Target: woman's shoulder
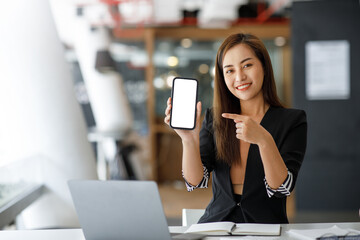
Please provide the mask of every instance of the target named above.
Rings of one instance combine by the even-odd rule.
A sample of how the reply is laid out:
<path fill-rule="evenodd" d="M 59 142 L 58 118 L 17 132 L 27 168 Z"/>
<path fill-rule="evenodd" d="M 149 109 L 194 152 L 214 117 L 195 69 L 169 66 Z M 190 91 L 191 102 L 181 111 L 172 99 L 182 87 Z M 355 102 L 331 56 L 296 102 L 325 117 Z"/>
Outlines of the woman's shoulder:
<path fill-rule="evenodd" d="M 213 108 L 207 108 L 205 111 L 204 115 L 203 126 L 204 124 L 206 128 L 211 129 L 213 124 Z"/>
<path fill-rule="evenodd" d="M 300 109 L 293 108 L 279 107 L 271 107 L 271 110 L 276 118 L 286 119 L 287 121 L 291 120 L 303 122 L 304 120 L 306 123 L 306 113 L 304 110 Z"/>
<path fill-rule="evenodd" d="M 205 117 L 212 118 L 213 118 L 213 108 L 211 107 L 206 109 L 205 110 Z"/>

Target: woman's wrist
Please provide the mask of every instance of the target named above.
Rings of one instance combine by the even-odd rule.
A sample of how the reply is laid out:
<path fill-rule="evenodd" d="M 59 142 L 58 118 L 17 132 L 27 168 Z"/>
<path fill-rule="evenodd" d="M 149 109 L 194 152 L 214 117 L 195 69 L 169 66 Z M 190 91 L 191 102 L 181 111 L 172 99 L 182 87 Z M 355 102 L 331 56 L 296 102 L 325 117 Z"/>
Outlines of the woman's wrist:
<path fill-rule="evenodd" d="M 185 138 L 183 139 L 182 137 L 182 142 L 183 146 L 194 146 L 199 145 L 199 137 L 195 138 L 197 137 L 191 137 L 189 138 Z"/>
<path fill-rule="evenodd" d="M 274 140 L 273 139 L 270 133 L 264 129 L 264 134 L 262 138 L 260 140 L 258 144 L 257 144 L 259 148 L 265 148 L 270 145 L 271 145 Z"/>

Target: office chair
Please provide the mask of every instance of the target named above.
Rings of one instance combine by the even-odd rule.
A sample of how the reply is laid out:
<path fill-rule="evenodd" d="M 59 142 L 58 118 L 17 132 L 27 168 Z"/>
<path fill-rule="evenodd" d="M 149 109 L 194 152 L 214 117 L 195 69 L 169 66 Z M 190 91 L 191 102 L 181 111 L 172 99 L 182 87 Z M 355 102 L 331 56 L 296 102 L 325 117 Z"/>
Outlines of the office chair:
<path fill-rule="evenodd" d="M 204 213 L 205 211 L 205 209 L 182 209 L 182 226 L 189 226 L 198 222 L 198 221 Z"/>

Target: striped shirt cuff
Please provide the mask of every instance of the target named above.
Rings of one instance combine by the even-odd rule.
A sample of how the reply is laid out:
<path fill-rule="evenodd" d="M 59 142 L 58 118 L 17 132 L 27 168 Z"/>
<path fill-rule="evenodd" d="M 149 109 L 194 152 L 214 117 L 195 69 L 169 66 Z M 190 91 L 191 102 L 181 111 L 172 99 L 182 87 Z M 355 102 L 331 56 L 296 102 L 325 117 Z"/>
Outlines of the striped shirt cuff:
<path fill-rule="evenodd" d="M 185 182 L 186 187 L 188 192 L 190 192 L 197 188 L 208 188 L 209 174 L 209 173 L 206 167 L 204 165 L 203 167 L 203 178 L 199 184 L 195 186 L 187 182 L 187 180 L 185 179 L 183 171 L 182 172 L 182 176 Z"/>
<path fill-rule="evenodd" d="M 289 170 L 288 173 L 287 177 L 282 185 L 277 189 L 272 189 L 268 184 L 266 180 L 266 178 L 264 178 L 265 185 L 267 192 L 269 198 L 270 198 L 276 194 L 276 195 L 285 196 L 289 196 L 290 194 L 290 190 L 293 183 L 293 175 Z"/>

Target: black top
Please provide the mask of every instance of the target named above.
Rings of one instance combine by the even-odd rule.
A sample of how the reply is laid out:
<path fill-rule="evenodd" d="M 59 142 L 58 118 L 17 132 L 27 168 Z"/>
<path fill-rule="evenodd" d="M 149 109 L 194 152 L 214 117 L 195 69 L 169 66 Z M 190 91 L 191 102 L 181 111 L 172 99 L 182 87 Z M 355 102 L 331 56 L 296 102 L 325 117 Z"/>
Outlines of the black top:
<path fill-rule="evenodd" d="M 286 211 L 286 197 L 282 194 L 275 194 L 271 199 L 268 195 L 264 182 L 265 175 L 263 166 L 258 147 L 256 144 L 251 144 L 249 150 L 246 168 L 242 198 L 240 202 L 236 202 L 234 198 L 232 185 L 230 175 L 230 166 L 224 162 L 216 158 L 216 151 L 213 125 L 213 118 L 211 109 L 207 109 L 200 133 L 200 150 L 202 163 L 212 175 L 212 185 L 213 197 L 206 209 L 204 215 L 200 218 L 199 223 L 221 221 L 226 221 L 228 216 L 235 212 L 241 212 L 236 222 L 259 223 L 288 223 Z M 290 189 L 293 190 L 304 156 L 306 148 L 307 132 L 307 126 L 306 115 L 303 110 L 280 108 L 281 107 L 270 107 L 264 116 L 260 124 L 271 134 L 288 169 L 293 175 L 293 184 Z"/>

